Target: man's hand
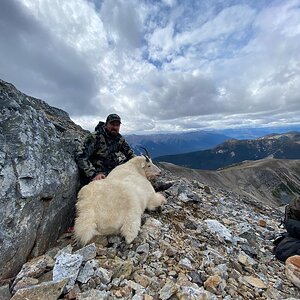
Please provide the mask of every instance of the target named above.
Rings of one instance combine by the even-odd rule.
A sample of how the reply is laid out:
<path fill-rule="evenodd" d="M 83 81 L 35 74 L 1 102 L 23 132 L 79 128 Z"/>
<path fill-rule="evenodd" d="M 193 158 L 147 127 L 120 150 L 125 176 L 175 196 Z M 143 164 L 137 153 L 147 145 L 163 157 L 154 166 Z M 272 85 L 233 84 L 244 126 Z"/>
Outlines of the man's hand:
<path fill-rule="evenodd" d="M 96 175 L 92 180 L 93 181 L 97 180 L 101 180 L 105 178 L 106 176 L 102 173 L 100 173 Z"/>

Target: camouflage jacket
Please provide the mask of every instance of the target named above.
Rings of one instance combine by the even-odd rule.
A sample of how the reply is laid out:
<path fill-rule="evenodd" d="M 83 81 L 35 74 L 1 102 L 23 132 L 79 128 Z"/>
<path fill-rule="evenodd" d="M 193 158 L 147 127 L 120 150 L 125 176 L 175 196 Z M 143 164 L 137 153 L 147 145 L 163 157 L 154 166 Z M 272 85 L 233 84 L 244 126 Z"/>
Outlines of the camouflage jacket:
<path fill-rule="evenodd" d="M 76 156 L 77 163 L 82 175 L 86 178 L 83 179 L 88 182 L 99 173 L 102 172 L 106 175 L 114 168 L 118 165 L 121 164 L 135 156 L 134 152 L 132 150 L 123 137 L 119 134 L 115 137 L 108 135 L 105 129 L 105 123 L 100 122 L 95 129 L 96 131 L 88 136 L 80 150 L 78 152 Z"/>
<path fill-rule="evenodd" d="M 290 204 L 286 207 L 286 210 L 284 222 L 285 228 L 290 235 L 295 238 L 300 239 L 300 196 L 298 196 L 292 200 Z"/>
<path fill-rule="evenodd" d="M 300 197 L 299 195 L 292 199 L 292 200 L 288 206 L 286 208 L 285 219 L 289 219 L 289 218 L 300 221 Z"/>

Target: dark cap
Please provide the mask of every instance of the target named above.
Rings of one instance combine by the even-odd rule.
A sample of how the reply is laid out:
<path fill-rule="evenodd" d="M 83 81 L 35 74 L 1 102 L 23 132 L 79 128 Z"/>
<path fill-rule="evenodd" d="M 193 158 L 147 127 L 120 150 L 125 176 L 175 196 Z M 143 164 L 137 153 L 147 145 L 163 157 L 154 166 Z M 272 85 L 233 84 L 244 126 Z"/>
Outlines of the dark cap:
<path fill-rule="evenodd" d="M 115 114 L 112 114 L 108 115 L 106 120 L 106 124 L 110 122 L 117 121 L 121 123 L 121 119 L 119 115 Z"/>

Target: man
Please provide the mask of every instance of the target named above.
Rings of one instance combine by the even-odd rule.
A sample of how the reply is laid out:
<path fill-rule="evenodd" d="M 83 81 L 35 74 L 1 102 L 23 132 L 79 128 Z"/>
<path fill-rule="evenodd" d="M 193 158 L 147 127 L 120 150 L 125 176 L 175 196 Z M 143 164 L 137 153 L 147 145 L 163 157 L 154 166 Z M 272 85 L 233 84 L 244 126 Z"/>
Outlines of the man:
<path fill-rule="evenodd" d="M 296 196 L 286 208 L 286 211 L 284 221 L 284 225 L 287 232 L 283 234 L 278 238 L 274 241 L 275 247 L 273 251 L 276 257 L 280 260 L 285 261 L 289 257 L 295 255 L 300 255 L 300 196 Z"/>
<path fill-rule="evenodd" d="M 99 122 L 95 129 L 95 132 L 87 136 L 82 148 L 77 155 L 77 163 L 83 178 L 83 183 L 86 184 L 93 180 L 100 180 L 105 178 L 112 169 L 134 157 L 135 155 L 133 151 L 119 132 L 120 131 L 121 119 L 117 114 L 109 114 L 105 122 Z"/>
<path fill-rule="evenodd" d="M 285 227 L 288 233 L 292 236 L 299 239 L 300 241 L 300 196 L 296 196 L 286 208 L 286 212 L 284 222 Z M 299 255 L 300 253 L 300 248 L 299 250 Z"/>

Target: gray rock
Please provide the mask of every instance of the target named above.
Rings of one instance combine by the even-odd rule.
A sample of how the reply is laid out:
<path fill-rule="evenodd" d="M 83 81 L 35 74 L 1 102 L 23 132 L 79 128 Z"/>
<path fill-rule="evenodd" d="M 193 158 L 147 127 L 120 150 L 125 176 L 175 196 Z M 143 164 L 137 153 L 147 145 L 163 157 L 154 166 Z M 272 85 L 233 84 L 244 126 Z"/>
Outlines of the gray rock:
<path fill-rule="evenodd" d="M 11 299 L 11 294 L 9 289 L 9 285 L 7 283 L 6 285 L 0 286 L 0 299 L 3 300 L 7 300 Z"/>
<path fill-rule="evenodd" d="M 198 227 L 197 221 L 196 223 L 194 220 L 188 219 L 190 220 L 187 220 L 184 224 L 184 225 L 187 229 L 196 230 Z"/>
<path fill-rule="evenodd" d="M 180 266 L 188 270 L 192 270 L 193 268 L 193 267 L 190 260 L 188 258 L 184 258 L 180 260 L 178 264 Z"/>
<path fill-rule="evenodd" d="M 216 234 L 220 237 L 224 239 L 226 241 L 228 241 L 232 242 L 233 240 L 233 238 L 230 230 L 225 226 L 216 220 L 208 219 L 204 221 L 207 227 L 207 228 L 211 233 Z"/>
<path fill-rule="evenodd" d="M 149 244 L 147 243 L 148 244 L 143 244 L 139 246 L 138 247 L 136 251 L 138 253 L 149 253 Z"/>
<path fill-rule="evenodd" d="M 51 106 L 40 100 L 27 96 L 19 91 L 12 85 L 0 80 L 0 187 L 0 238 L 1 242 L 0 261 L 0 279 L 15 276 L 29 256 L 38 256 L 45 252 L 50 246 L 54 245 L 60 234 L 69 226 L 73 219 L 76 194 L 79 185 L 77 165 L 74 159 L 74 153 L 78 144 L 75 139 L 81 139 L 85 136 L 86 132 L 72 122 L 67 113 Z"/>
<path fill-rule="evenodd" d="M 108 299 L 108 298 L 110 294 L 109 292 L 97 290 L 98 289 L 92 289 L 83 293 L 77 294 L 77 298 L 75 299 L 82 300 L 94 300 L 99 299 L 104 300 Z"/>
<path fill-rule="evenodd" d="M 20 271 L 17 275 L 14 281 L 13 286 L 18 282 L 24 277 L 38 277 L 42 274 L 43 274 L 46 269 L 47 266 L 50 258 L 47 254 L 42 256 L 38 257 L 28 262 L 23 265 L 21 270 Z"/>
<path fill-rule="evenodd" d="M 175 294 L 178 289 L 178 287 L 173 281 L 169 280 L 168 279 L 166 283 L 159 292 L 160 299 L 165 300 L 169 299 L 173 294 Z"/>
<path fill-rule="evenodd" d="M 200 273 L 199 275 L 196 271 L 192 271 L 188 273 L 188 277 L 189 276 L 191 281 L 194 283 L 198 284 L 199 285 L 203 285 L 203 282 L 201 278 Z"/>
<path fill-rule="evenodd" d="M 94 260 L 90 260 L 85 263 L 84 267 L 80 269 L 77 279 L 80 283 L 87 283 L 89 279 L 93 276 L 94 276 L 95 272 L 96 271 L 98 267 L 98 263 Z"/>
<path fill-rule="evenodd" d="M 15 286 L 14 286 L 13 290 L 14 294 L 17 290 L 24 288 L 26 288 L 30 286 L 37 285 L 39 282 L 39 280 L 35 278 L 29 277 L 23 277 L 20 281 L 19 280 Z"/>
<path fill-rule="evenodd" d="M 112 235 L 113 236 L 109 236 L 108 239 L 108 243 L 115 244 L 120 244 L 122 242 L 122 238 L 120 236 Z"/>
<path fill-rule="evenodd" d="M 145 289 L 144 288 L 144 287 L 137 283 L 131 280 L 125 280 L 125 285 L 128 286 L 134 290 L 138 292 L 143 293 Z"/>
<path fill-rule="evenodd" d="M 81 255 L 75 254 L 62 253 L 56 260 L 53 271 L 53 281 L 59 281 L 64 278 L 69 278 L 66 288 L 67 291 L 71 289 L 75 284 L 83 258 Z"/>
<path fill-rule="evenodd" d="M 219 275 L 221 278 L 226 279 L 228 278 L 228 268 L 227 264 L 220 264 L 218 265 L 212 270 L 213 274 Z"/>
<path fill-rule="evenodd" d="M 73 248 L 71 244 L 68 244 L 68 245 L 58 251 L 57 252 L 54 257 L 54 259 L 58 259 L 56 258 L 58 257 L 63 253 L 65 253 L 72 254 Z"/>
<path fill-rule="evenodd" d="M 140 235 L 147 238 L 150 236 L 151 237 L 154 239 L 159 239 L 161 232 L 162 223 L 158 220 L 154 218 L 150 217 L 149 219 L 148 217 L 144 225 L 142 226 Z"/>
<path fill-rule="evenodd" d="M 36 285 L 26 288 L 18 290 L 15 295 L 10 299 L 12 300 L 22 300 L 26 299 L 43 300 L 57 300 L 62 293 L 65 286 L 68 281 L 67 279 L 62 279 L 62 280 L 55 282 L 47 282 Z"/>
<path fill-rule="evenodd" d="M 94 259 L 96 256 L 97 249 L 95 243 L 92 243 L 76 251 L 74 254 L 78 254 L 82 256 L 83 258 L 83 262 L 85 262 L 89 260 Z"/>
<path fill-rule="evenodd" d="M 199 196 L 188 187 L 186 186 L 180 186 L 178 189 L 178 199 L 179 199 L 184 202 L 201 202 L 201 200 Z"/>
<path fill-rule="evenodd" d="M 203 287 L 197 288 L 199 287 L 189 286 L 182 286 L 181 285 L 180 290 L 176 295 L 180 297 L 179 299 L 198 300 L 199 300 L 214 299 L 210 297 L 209 296 L 210 293 L 207 291 L 205 291 Z"/>
<path fill-rule="evenodd" d="M 208 194 L 211 194 L 211 190 L 209 186 L 205 185 L 204 187 L 204 191 Z"/>
<path fill-rule="evenodd" d="M 95 276 L 99 277 L 101 282 L 104 284 L 108 284 L 111 280 L 113 273 L 113 272 L 100 267 L 98 268 L 97 268 L 95 272 Z"/>

